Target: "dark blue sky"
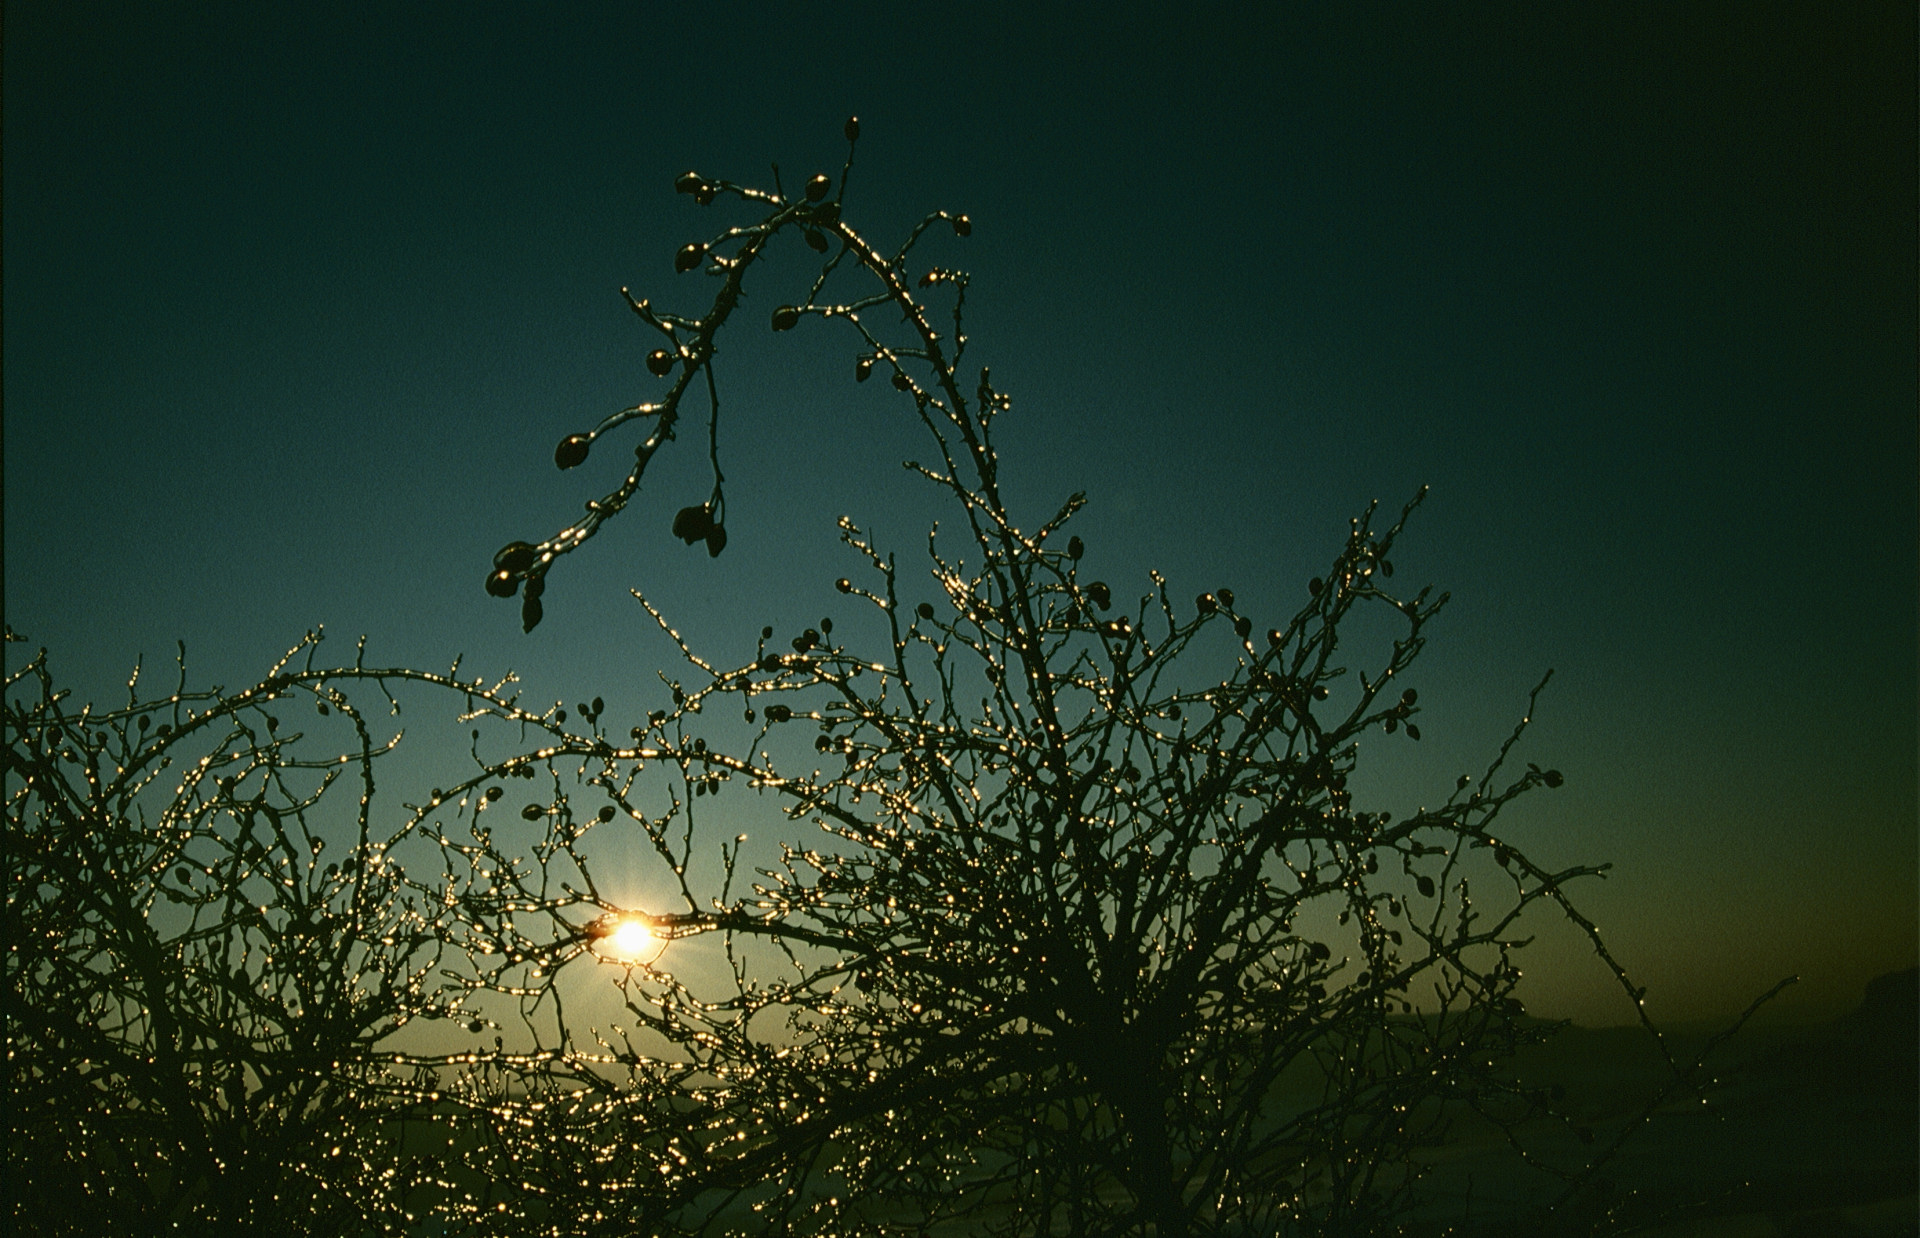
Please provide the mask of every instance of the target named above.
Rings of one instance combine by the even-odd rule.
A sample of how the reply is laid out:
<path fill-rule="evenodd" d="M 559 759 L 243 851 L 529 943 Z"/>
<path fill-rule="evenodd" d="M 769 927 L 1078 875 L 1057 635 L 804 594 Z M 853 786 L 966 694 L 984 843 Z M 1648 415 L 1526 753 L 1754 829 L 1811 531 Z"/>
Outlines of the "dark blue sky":
<path fill-rule="evenodd" d="M 1549 858 L 1616 863 L 1586 900 L 1662 1013 L 1702 1015 L 1798 971 L 1805 1010 L 1851 1002 L 1868 975 L 1913 962 L 1916 948 L 1916 53 L 1912 5 L 1214 6 L 1184 18 L 1141 6 L 945 6 L 903 19 L 886 6 L 607 6 L 599 17 L 532 6 L 362 6 L 357 9 L 9 3 L 5 39 L 5 616 L 92 694 L 185 639 L 196 675 L 238 684 L 318 622 L 389 663 L 519 670 L 534 698 L 639 697 L 669 654 L 626 590 L 638 586 L 723 659 L 742 656 L 761 623 L 799 626 L 833 604 L 836 515 L 850 513 L 911 558 L 939 507 L 897 467 L 921 449 L 907 408 L 851 381 L 852 343 L 820 324 L 722 341 L 731 547 L 715 562 L 667 536 L 672 510 L 706 495 L 704 452 L 685 439 L 661 459 L 636 505 L 552 575 L 545 622 L 531 637 L 478 584 L 500 543 L 550 534 L 618 477 L 624 446 L 559 475 L 552 444 L 659 390 L 618 287 L 697 313 L 710 289 L 671 270 L 672 252 L 719 222 L 670 187 L 685 168 L 745 181 L 838 170 L 846 114 L 865 127 L 848 214 L 889 245 L 929 209 L 968 211 L 975 235 L 937 241 L 937 261 L 969 268 L 972 350 L 1016 401 L 1001 429 L 1009 485 L 1037 524 L 1074 488 L 1093 499 L 1079 528 L 1100 571 L 1130 592 L 1158 567 L 1184 596 L 1229 583 L 1253 615 L 1290 613 L 1363 504 L 1434 488 L 1396 563 L 1455 595 L 1421 673 L 1424 746 L 1385 753 L 1384 806 L 1404 811 L 1492 753 L 1544 668 L 1557 668 L 1528 753 L 1570 779 L 1510 827 Z M 1577 946 L 1548 940 L 1547 1009 L 1612 1020 Z M 798 246 L 760 277 L 766 305 L 803 289 L 811 255 Z"/>

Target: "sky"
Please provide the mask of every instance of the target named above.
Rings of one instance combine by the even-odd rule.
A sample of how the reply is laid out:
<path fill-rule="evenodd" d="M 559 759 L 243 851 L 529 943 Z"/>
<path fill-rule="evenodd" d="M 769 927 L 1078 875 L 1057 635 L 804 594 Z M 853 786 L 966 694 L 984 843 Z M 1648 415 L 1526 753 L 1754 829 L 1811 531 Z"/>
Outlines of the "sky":
<path fill-rule="evenodd" d="M 1371 788 L 1400 815 L 1486 763 L 1553 668 L 1522 756 L 1565 771 L 1567 786 L 1517 809 L 1507 831 L 1549 861 L 1613 864 L 1580 898 L 1665 1019 L 1721 1017 L 1788 974 L 1782 1017 L 1819 1018 L 1854 1005 L 1867 978 L 1916 961 L 1917 584 L 1915 27 L 1910 4 L 1195 5 L 880 6 L 169 5 L 12 2 L 4 49 L 5 618 L 82 694 L 114 697 L 137 657 L 163 663 L 183 640 L 195 682 L 249 683 L 316 624 L 342 661 L 363 633 L 374 662 L 518 672 L 530 697 L 638 708 L 672 653 L 628 591 L 637 588 L 723 660 L 747 656 L 761 623 L 796 629 L 832 607 L 843 513 L 912 560 L 939 505 L 898 466 L 923 449 L 908 408 L 852 380 L 853 344 L 821 323 L 723 337 L 721 445 L 732 540 L 717 561 L 669 537 L 671 514 L 709 486 L 698 435 L 665 451 L 633 507 L 554 571 L 535 633 L 480 585 L 497 547 L 555 532 L 625 470 L 624 444 L 559 474 L 553 444 L 658 391 L 621 289 L 697 314 L 711 287 L 672 270 L 673 252 L 723 222 L 671 188 L 683 170 L 752 183 L 840 170 L 846 116 L 863 122 L 848 218 L 888 248 L 929 210 L 968 212 L 973 236 L 929 238 L 929 260 L 968 269 L 970 350 L 1015 402 L 997 429 L 1014 508 L 1037 524 L 1078 489 L 1090 563 L 1127 593 L 1161 570 L 1179 598 L 1228 584 L 1254 617 L 1290 615 L 1364 506 L 1432 490 L 1395 556 L 1399 573 L 1451 591 L 1419 670 L 1425 741 L 1362 753 Z M 1544 930 L 1528 978 L 1535 1011 L 1609 1024 L 1631 1015 L 1577 939 Z M 796 243 L 767 262 L 762 305 L 803 295 L 812 256 Z"/>

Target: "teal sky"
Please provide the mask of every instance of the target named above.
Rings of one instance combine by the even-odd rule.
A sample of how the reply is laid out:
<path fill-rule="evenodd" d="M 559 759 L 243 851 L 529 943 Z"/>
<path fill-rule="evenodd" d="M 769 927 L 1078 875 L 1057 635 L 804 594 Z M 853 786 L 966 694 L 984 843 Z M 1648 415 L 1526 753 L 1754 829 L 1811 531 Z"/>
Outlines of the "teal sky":
<path fill-rule="evenodd" d="M 1157 567 L 1183 597 L 1227 583 L 1252 615 L 1291 613 L 1359 510 L 1433 488 L 1395 562 L 1454 595 L 1419 674 L 1425 742 L 1379 751 L 1379 805 L 1404 813 L 1492 755 L 1545 668 L 1557 670 L 1525 756 L 1566 771 L 1568 787 L 1530 802 L 1509 830 L 1548 859 L 1615 863 L 1584 901 L 1663 1015 L 1709 1016 L 1796 972 L 1789 1013 L 1831 1011 L 1916 954 L 1916 476 L 1915 32 L 1912 5 L 1202 6 L 946 6 L 904 19 L 885 6 L 399 6 L 109 5 L 10 3 L 5 39 L 5 613 L 85 695 L 111 696 L 138 655 L 160 662 L 184 639 L 198 681 L 248 681 L 313 625 L 387 663 L 519 671 L 531 696 L 639 709 L 669 651 L 626 591 L 638 586 L 721 659 L 745 657 L 761 623 L 795 629 L 832 610 L 842 512 L 912 558 L 939 506 L 897 466 L 921 449 L 907 408 L 851 380 L 853 344 L 820 324 L 722 341 L 730 547 L 716 562 L 668 537 L 671 512 L 706 495 L 704 451 L 684 440 L 661 459 L 636 505 L 554 572 L 535 634 L 479 586 L 497 546 L 554 532 L 624 469 L 624 444 L 563 476 L 550 463 L 555 441 L 657 391 L 620 286 L 691 313 L 711 294 L 671 254 L 719 222 L 670 188 L 686 168 L 745 182 L 838 170 L 846 115 L 864 124 L 849 217 L 889 245 L 930 209 L 969 212 L 974 236 L 939 240 L 939 261 L 969 268 L 972 349 L 1016 402 L 1000 429 L 1008 483 L 1035 524 L 1076 488 L 1093 500 L 1078 528 L 1100 573 L 1132 592 Z M 1539 1009 L 1606 1023 L 1626 1016 L 1578 945 L 1547 935 L 1535 965 Z M 804 288 L 811 255 L 797 245 L 761 276 L 765 304 Z"/>

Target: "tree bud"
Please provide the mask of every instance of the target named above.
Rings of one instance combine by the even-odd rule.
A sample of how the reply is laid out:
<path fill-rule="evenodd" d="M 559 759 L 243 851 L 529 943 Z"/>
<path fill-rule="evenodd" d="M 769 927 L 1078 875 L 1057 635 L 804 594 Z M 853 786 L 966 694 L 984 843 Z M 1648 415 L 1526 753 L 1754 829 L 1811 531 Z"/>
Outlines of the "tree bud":
<path fill-rule="evenodd" d="M 501 548 L 494 557 L 493 563 L 495 568 L 515 574 L 522 573 L 532 566 L 536 555 L 535 547 L 523 541 L 514 541 Z"/>
<path fill-rule="evenodd" d="M 713 524 L 710 510 L 704 505 L 695 505 L 682 508 L 677 512 L 672 525 L 672 533 L 688 545 L 706 537 Z"/>

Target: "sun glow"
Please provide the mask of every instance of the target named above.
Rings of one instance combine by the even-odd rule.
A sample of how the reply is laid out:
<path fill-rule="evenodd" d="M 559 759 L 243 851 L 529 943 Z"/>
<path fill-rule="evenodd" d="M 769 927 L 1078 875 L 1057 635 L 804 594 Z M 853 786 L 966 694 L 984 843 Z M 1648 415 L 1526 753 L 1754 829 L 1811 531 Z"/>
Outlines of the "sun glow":
<path fill-rule="evenodd" d="M 592 947 L 599 956 L 610 961 L 631 964 L 651 962 L 665 943 L 641 918 L 623 917 L 605 926 Z"/>

